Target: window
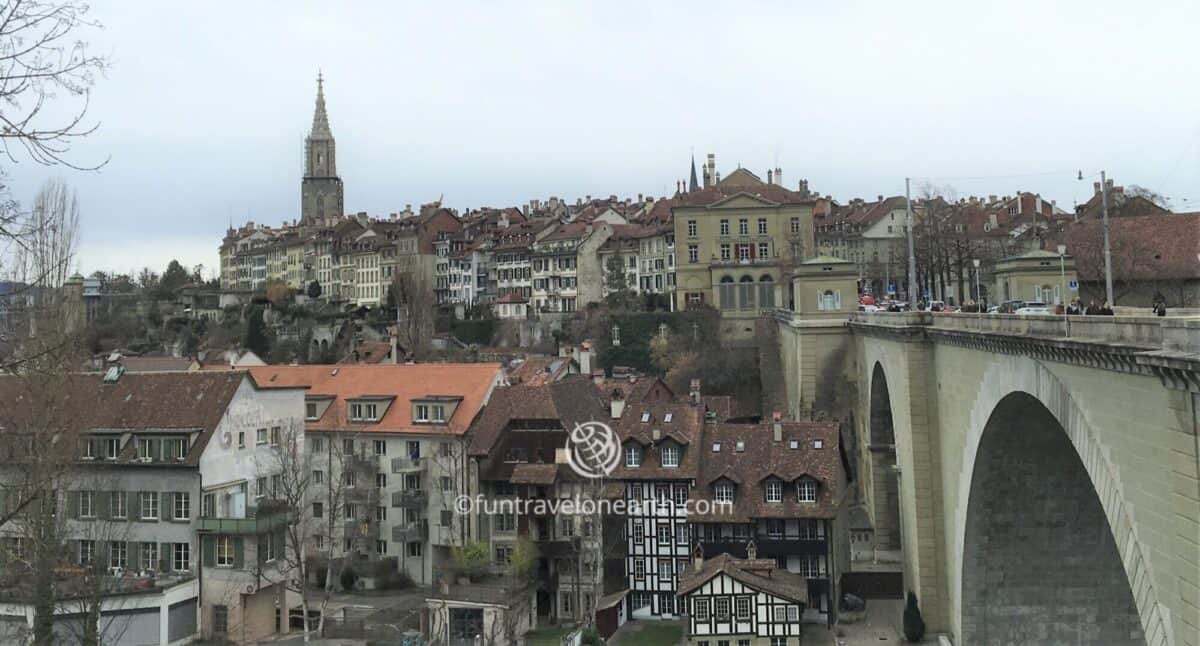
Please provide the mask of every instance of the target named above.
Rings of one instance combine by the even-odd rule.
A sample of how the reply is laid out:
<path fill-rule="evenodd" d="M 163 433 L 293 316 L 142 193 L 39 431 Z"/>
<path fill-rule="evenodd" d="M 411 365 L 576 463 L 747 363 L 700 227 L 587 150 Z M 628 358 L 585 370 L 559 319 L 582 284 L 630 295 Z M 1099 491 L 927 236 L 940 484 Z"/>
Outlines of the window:
<path fill-rule="evenodd" d="M 787 620 L 790 622 L 799 622 L 799 607 L 796 605 L 787 605 Z"/>
<path fill-rule="evenodd" d="M 796 234 L 800 233 L 800 218 L 794 217 L 790 219 L 790 231 L 792 234 Z"/>
<path fill-rule="evenodd" d="M 767 534 L 772 538 L 778 538 L 782 536 L 784 531 L 784 523 L 782 519 L 767 519 Z"/>
<path fill-rule="evenodd" d="M 320 438 L 311 438 L 311 452 L 320 454 L 323 450 L 323 440 Z"/>
<path fill-rule="evenodd" d="M 758 235 L 768 235 L 768 224 L 767 219 L 763 218 L 758 218 L 757 223 Z"/>
<path fill-rule="evenodd" d="M 758 242 L 757 254 L 758 258 L 765 259 L 770 257 L 770 250 L 768 242 Z"/>
<path fill-rule="evenodd" d="M 685 505 L 688 498 L 688 490 L 687 485 L 676 485 L 673 490 L 673 498 L 676 505 Z"/>
<path fill-rule="evenodd" d="M 735 613 L 738 620 L 746 621 L 750 619 L 751 613 L 751 600 L 749 597 L 742 596 L 735 598 Z"/>
<path fill-rule="evenodd" d="M 387 473 L 378 473 L 375 478 L 376 482 L 375 484 L 377 489 L 383 489 L 387 487 Z"/>
<path fill-rule="evenodd" d="M 643 544 L 644 538 L 644 528 L 639 522 L 633 526 L 633 541 L 635 545 L 639 545 Z"/>
<path fill-rule="evenodd" d="M 383 540 L 376 540 L 376 553 L 380 555 L 387 555 L 387 541 Z"/>
<path fill-rule="evenodd" d="M 323 518 L 323 502 L 313 502 L 312 505 L 313 512 L 312 514 L 314 518 Z"/>
<path fill-rule="evenodd" d="M 821 557 L 817 555 L 803 555 L 799 557 L 799 574 L 808 578 L 814 578 L 821 576 Z"/>
<path fill-rule="evenodd" d="M 674 614 L 674 602 L 675 594 L 668 592 L 659 592 L 659 600 L 660 612 L 665 615 L 669 615 Z"/>
<path fill-rule="evenodd" d="M 410 557 L 421 557 L 423 552 L 423 544 L 420 542 L 409 542 L 407 545 L 407 555 Z"/>
<path fill-rule="evenodd" d="M 771 639 L 770 646 L 788 646 L 786 637 L 772 637 Z"/>
<path fill-rule="evenodd" d="M 110 492 L 110 510 L 112 518 L 127 518 L 127 500 L 126 493 L 121 490 L 116 492 Z"/>
<path fill-rule="evenodd" d="M 256 444 L 261 445 L 266 444 L 268 439 L 267 432 L 267 428 L 260 428 L 256 430 Z"/>
<path fill-rule="evenodd" d="M 350 415 L 352 420 L 363 421 L 374 421 L 378 420 L 378 413 L 377 404 L 373 403 L 352 403 Z"/>
<path fill-rule="evenodd" d="M 305 414 L 306 420 L 310 421 L 314 421 L 318 418 L 317 411 L 317 404 L 314 402 L 306 402 L 305 407 Z"/>
<path fill-rule="evenodd" d="M 708 621 L 709 617 L 710 605 L 708 599 L 694 599 L 693 604 L 694 613 L 696 621 Z"/>
<path fill-rule="evenodd" d="M 672 468 L 679 466 L 679 447 L 669 445 L 662 447 L 662 467 Z"/>
<path fill-rule="evenodd" d="M 144 570 L 155 570 L 159 569 L 158 542 L 142 542 L 139 547 L 139 551 L 141 560 L 140 567 Z"/>
<path fill-rule="evenodd" d="M 356 519 L 357 506 L 353 503 L 347 503 L 344 507 L 344 515 L 345 519 L 350 520 Z"/>
<path fill-rule="evenodd" d="M 232 567 L 234 563 L 234 546 L 232 537 L 224 535 L 220 535 L 216 537 L 216 544 L 215 548 L 216 554 L 216 565 L 219 567 Z"/>
<path fill-rule="evenodd" d="M 697 224 L 696 220 L 687 220 L 687 235 L 690 237 L 697 237 Z"/>
<path fill-rule="evenodd" d="M 94 491 L 78 491 L 78 495 L 79 511 L 78 515 L 82 518 L 91 518 L 95 517 Z"/>
<path fill-rule="evenodd" d="M 139 494 L 140 500 L 140 518 L 147 519 L 158 519 L 158 492 L 142 492 Z"/>
<path fill-rule="evenodd" d="M 747 218 L 741 218 L 738 223 L 739 229 L 739 235 L 748 235 L 749 231 L 748 220 Z"/>
<path fill-rule="evenodd" d="M 640 580 L 645 579 L 645 562 L 640 558 L 636 558 L 633 563 L 634 567 L 634 575 L 635 579 Z"/>
<path fill-rule="evenodd" d="M 641 458 L 641 447 L 631 443 L 625 450 L 625 466 L 629 468 L 635 468 L 640 466 Z"/>
<path fill-rule="evenodd" d="M 659 523 L 656 528 L 656 535 L 658 544 L 663 545 L 669 545 L 671 542 L 671 534 L 670 525 L 666 523 Z"/>
<path fill-rule="evenodd" d="M 354 471 L 346 471 L 343 475 L 343 482 L 345 486 L 350 487 L 354 487 L 356 478 Z"/>
<path fill-rule="evenodd" d="M 799 481 L 798 486 L 798 497 L 800 502 L 807 503 L 815 503 L 817 499 L 817 483 L 813 480 L 809 478 L 804 478 Z"/>
<path fill-rule="evenodd" d="M 343 439 L 343 453 L 346 455 L 353 455 L 355 452 L 354 447 L 354 443 L 353 439 Z"/>
<path fill-rule="evenodd" d="M 818 521 L 802 519 L 799 524 L 799 538 L 802 540 L 817 540 L 819 537 Z"/>
<path fill-rule="evenodd" d="M 313 470 L 313 483 L 318 485 L 323 484 L 324 480 L 324 472 L 321 470 Z"/>
<path fill-rule="evenodd" d="M 440 480 L 441 488 L 441 492 L 453 492 L 453 479 L 449 476 L 441 476 Z"/>
<path fill-rule="evenodd" d="M 444 406 L 439 405 L 435 405 L 431 407 L 432 417 L 432 421 L 437 422 L 441 422 L 445 421 L 445 417 Z"/>
<path fill-rule="evenodd" d="M 765 490 L 766 502 L 773 503 L 777 503 L 782 501 L 782 487 L 780 482 L 775 480 L 766 482 Z"/>
<path fill-rule="evenodd" d="M 719 222 L 719 230 L 721 236 L 728 236 L 730 232 L 729 221 L 726 219 L 721 219 Z"/>
<path fill-rule="evenodd" d="M 668 412 L 664 414 L 663 422 L 665 423 L 669 423 L 672 421 L 673 417 L 673 413 L 672 412 Z"/>
<path fill-rule="evenodd" d="M 122 541 L 111 541 L 109 547 L 109 568 L 119 568 L 123 569 L 127 567 L 127 544 Z"/>
<path fill-rule="evenodd" d="M 245 448 L 245 431 L 238 431 L 238 449 Z"/>
<path fill-rule="evenodd" d="M 718 621 L 728 621 L 730 618 L 730 598 L 722 596 L 715 599 L 715 616 Z"/>
<path fill-rule="evenodd" d="M 185 542 L 183 543 L 172 543 L 172 563 L 174 571 L 186 571 L 190 570 L 190 544 Z"/>
<path fill-rule="evenodd" d="M 840 290 L 826 290 L 819 295 L 818 305 L 818 309 L 822 311 L 837 311 L 841 309 L 841 305 Z"/>
<path fill-rule="evenodd" d="M 95 542 L 92 540 L 80 540 L 78 544 L 79 558 L 78 563 L 82 566 L 87 567 L 92 565 L 95 551 Z"/>
<path fill-rule="evenodd" d="M 93 459 L 96 457 L 95 452 L 95 444 L 89 439 L 83 440 L 82 455 L 84 459 Z"/>
<path fill-rule="evenodd" d="M 688 255 L 688 259 L 689 263 L 699 263 L 699 249 L 698 245 L 694 244 L 689 244 L 687 249 Z"/>
<path fill-rule="evenodd" d="M 414 421 L 421 422 L 425 422 L 429 421 L 429 406 L 425 404 L 418 404 L 416 407 L 416 413 Z"/>
<path fill-rule="evenodd" d="M 152 450 L 152 441 L 149 439 L 138 439 L 138 459 L 144 461 L 148 461 L 153 459 Z"/>
<path fill-rule="evenodd" d="M 786 610 L 785 606 L 774 606 L 772 609 L 772 613 L 773 621 L 777 623 L 782 623 L 786 621 Z"/>
<path fill-rule="evenodd" d="M 501 532 L 514 532 L 516 529 L 516 514 L 507 512 L 496 515 L 496 531 Z"/>
<path fill-rule="evenodd" d="M 734 496 L 734 485 L 729 482 L 719 482 L 715 488 L 715 499 L 719 502 L 732 503 Z"/>
<path fill-rule="evenodd" d="M 722 243 L 719 245 L 720 255 L 720 261 L 727 261 L 731 260 L 732 256 L 731 245 L 728 243 Z"/>
<path fill-rule="evenodd" d="M 376 509 L 375 518 L 376 522 L 381 523 L 387 521 L 387 508 L 384 506 L 378 506 Z"/>
<path fill-rule="evenodd" d="M 174 513 L 173 518 L 176 520 L 186 520 L 190 518 L 190 494 L 186 492 L 176 492 L 173 497 L 174 499 Z"/>
<path fill-rule="evenodd" d="M 385 456 L 387 453 L 385 440 L 376 440 L 373 442 L 374 448 L 374 454 L 377 456 Z"/>

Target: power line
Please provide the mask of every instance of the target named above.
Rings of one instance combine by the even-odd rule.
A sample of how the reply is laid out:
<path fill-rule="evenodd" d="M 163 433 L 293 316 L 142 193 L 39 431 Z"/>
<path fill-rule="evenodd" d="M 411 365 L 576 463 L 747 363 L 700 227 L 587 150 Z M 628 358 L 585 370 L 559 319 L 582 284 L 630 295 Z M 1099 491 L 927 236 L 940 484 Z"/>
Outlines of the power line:
<path fill-rule="evenodd" d="M 912 176 L 911 179 L 918 180 L 957 181 L 1001 179 L 1063 175 L 1076 175 L 1080 172 L 1078 168 L 1074 169 L 1042 172 L 1013 174 L 991 175 L 965 176 Z"/>

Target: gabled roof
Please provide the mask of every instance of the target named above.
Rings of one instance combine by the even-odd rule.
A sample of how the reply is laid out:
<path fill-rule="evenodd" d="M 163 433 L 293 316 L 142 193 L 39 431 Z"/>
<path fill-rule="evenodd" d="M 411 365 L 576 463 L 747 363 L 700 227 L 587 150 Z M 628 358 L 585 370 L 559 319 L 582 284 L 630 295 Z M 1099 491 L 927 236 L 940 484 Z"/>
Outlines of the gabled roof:
<path fill-rule="evenodd" d="M 270 366 L 254 367 L 249 370 L 262 388 L 307 386 L 307 397 L 332 396 L 335 400 L 318 420 L 306 422 L 308 431 L 345 431 L 369 433 L 432 433 L 463 434 L 488 398 L 494 385 L 502 378 L 500 365 L 493 363 L 467 364 L 381 364 Z M 462 397 L 448 424 L 414 423 L 412 401 L 429 398 L 433 396 Z M 395 397 L 378 423 L 349 421 L 348 401 L 373 395 Z"/>
<path fill-rule="evenodd" d="M 690 565 L 679 581 L 677 595 L 684 596 L 698 588 L 708 581 L 722 574 L 728 576 L 757 591 L 768 593 L 799 604 L 808 604 L 807 579 L 800 575 L 789 572 L 784 568 L 777 567 L 774 559 L 740 559 L 725 553 L 709 559 L 705 559 L 699 568 Z"/>
<path fill-rule="evenodd" d="M 704 423 L 704 407 L 673 399 L 653 401 L 627 401 L 621 417 L 613 426 L 621 443 L 634 442 L 648 448 L 644 451 L 640 466 L 629 468 L 622 463 L 612 472 L 612 477 L 637 480 L 646 479 L 691 479 L 696 477 L 702 457 L 702 447 L 697 445 Z M 668 439 L 682 446 L 679 467 L 664 467 L 661 463 L 661 446 Z"/>
<path fill-rule="evenodd" d="M 497 388 L 483 411 L 469 428 L 469 454 L 480 456 L 487 455 L 495 446 L 501 435 L 514 420 L 544 420 L 564 429 L 572 429 L 576 423 L 606 419 L 607 411 L 604 402 L 587 377 L 583 375 L 568 375 L 561 380 L 537 386 L 515 385 Z"/>

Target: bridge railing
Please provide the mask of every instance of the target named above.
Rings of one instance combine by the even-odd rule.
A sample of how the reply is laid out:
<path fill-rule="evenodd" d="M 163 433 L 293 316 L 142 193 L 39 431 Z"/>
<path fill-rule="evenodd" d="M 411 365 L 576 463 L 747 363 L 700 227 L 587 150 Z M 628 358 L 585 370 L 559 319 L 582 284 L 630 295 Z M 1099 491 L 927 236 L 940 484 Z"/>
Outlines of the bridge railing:
<path fill-rule="evenodd" d="M 1007 315 L 993 314 L 908 312 L 899 313 L 877 312 L 857 312 L 850 317 L 853 322 L 863 324 L 896 327 L 924 326 L 939 329 L 1045 338 L 1064 338 L 1147 347 L 1200 352 L 1200 317 L 1106 316 Z"/>

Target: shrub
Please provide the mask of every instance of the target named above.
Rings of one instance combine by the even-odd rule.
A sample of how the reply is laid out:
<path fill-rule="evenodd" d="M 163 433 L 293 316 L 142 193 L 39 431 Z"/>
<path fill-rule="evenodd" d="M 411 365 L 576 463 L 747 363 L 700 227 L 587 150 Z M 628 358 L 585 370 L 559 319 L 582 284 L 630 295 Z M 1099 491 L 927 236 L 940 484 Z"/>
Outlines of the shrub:
<path fill-rule="evenodd" d="M 344 590 L 354 590 L 358 579 L 358 575 L 352 567 L 346 567 L 341 573 L 340 578 L 340 582 Z"/>
<path fill-rule="evenodd" d="M 925 632 L 925 623 L 922 618 L 915 593 L 909 591 L 907 597 L 906 604 L 903 615 L 903 628 L 905 639 L 910 642 L 919 642 L 923 639 Z"/>

